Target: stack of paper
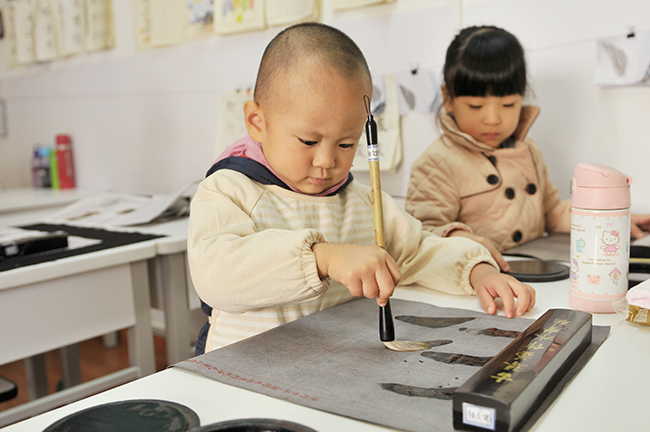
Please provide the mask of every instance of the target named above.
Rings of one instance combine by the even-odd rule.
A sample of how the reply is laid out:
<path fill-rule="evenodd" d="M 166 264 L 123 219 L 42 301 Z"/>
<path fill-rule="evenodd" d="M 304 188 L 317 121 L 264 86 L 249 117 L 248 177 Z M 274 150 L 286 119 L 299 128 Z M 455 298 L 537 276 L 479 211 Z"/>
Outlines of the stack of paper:
<path fill-rule="evenodd" d="M 123 194 L 108 192 L 82 199 L 53 214 L 43 221 L 47 223 L 79 226 L 102 227 L 130 226 L 165 221 L 188 215 L 189 211 L 189 198 L 199 181 L 195 181 L 172 194 L 150 196 Z"/>

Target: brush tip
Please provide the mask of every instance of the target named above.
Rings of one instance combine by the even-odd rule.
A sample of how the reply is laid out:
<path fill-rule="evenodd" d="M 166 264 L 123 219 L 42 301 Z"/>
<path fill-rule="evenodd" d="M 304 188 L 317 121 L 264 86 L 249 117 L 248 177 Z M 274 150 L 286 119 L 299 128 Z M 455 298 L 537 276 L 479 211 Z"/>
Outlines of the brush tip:
<path fill-rule="evenodd" d="M 433 346 L 431 342 L 417 341 L 383 341 L 384 345 L 389 349 L 396 351 L 406 352 L 411 351 L 423 351 L 429 349 Z"/>

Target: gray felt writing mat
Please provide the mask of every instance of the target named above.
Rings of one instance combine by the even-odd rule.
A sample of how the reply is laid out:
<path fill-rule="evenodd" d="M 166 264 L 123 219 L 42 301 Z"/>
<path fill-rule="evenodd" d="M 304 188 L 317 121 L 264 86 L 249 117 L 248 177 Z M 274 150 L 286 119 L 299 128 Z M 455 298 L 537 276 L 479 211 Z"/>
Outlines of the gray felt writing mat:
<path fill-rule="evenodd" d="M 174 365 L 201 374 L 220 382 L 343 416 L 408 431 L 453 431 L 451 393 L 491 357 L 497 354 L 535 320 L 521 318 L 511 319 L 468 310 L 437 307 L 429 304 L 395 299 L 391 300 L 397 340 L 440 341 L 440 346 L 421 352 L 396 352 L 387 349 L 378 337 L 378 308 L 375 300 L 359 299 L 299 319 L 250 338 Z M 608 330 L 595 343 L 602 343 Z"/>

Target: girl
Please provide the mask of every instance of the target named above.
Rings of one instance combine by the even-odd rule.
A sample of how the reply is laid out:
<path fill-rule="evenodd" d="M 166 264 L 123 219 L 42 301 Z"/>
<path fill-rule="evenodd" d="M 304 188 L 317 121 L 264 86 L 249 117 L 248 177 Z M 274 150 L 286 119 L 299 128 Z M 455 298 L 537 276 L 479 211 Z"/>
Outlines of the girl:
<path fill-rule="evenodd" d="M 540 149 L 527 133 L 539 113 L 539 107 L 522 105 L 526 89 L 526 67 L 523 48 L 515 37 L 505 30 L 491 26 L 464 28 L 456 37 L 447 50 L 442 87 L 444 113 L 440 119 L 443 134 L 414 163 L 407 193 L 406 210 L 422 221 L 423 227 L 441 236 L 464 236 L 479 242 L 488 248 L 503 270 L 508 271 L 509 267 L 500 252 L 542 236 L 546 232 L 570 232 L 570 200 L 562 200 L 557 188 L 551 183 Z M 650 215 L 632 216 L 632 236 L 637 237 L 644 235 L 640 225 L 647 231 L 650 224 Z"/>

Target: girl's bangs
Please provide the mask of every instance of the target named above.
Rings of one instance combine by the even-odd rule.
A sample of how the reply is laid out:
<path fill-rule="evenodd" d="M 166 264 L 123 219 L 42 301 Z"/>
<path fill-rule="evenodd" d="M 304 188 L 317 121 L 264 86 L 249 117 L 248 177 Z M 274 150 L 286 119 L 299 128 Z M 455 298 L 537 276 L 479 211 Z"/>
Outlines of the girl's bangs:
<path fill-rule="evenodd" d="M 453 93 L 454 97 L 463 96 L 484 97 L 489 95 L 493 96 L 502 97 L 514 94 L 524 95 L 526 85 L 525 76 L 525 71 L 519 70 L 515 67 L 511 67 L 506 70 L 497 71 L 475 70 L 459 65 L 456 72 L 453 82 Z"/>

